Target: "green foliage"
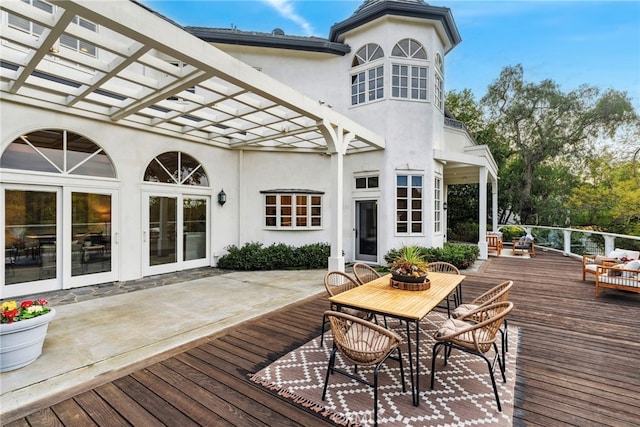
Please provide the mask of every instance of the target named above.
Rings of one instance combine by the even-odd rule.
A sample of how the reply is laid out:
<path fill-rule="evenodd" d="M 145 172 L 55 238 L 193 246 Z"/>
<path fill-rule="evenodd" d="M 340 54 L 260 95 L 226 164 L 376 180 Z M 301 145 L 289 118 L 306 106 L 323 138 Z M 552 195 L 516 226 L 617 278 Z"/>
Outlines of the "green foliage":
<path fill-rule="evenodd" d="M 526 234 L 525 230 L 521 227 L 516 225 L 507 225 L 503 226 L 499 229 L 503 234 L 503 242 L 511 242 L 515 238 L 520 238 Z"/>
<path fill-rule="evenodd" d="M 589 167 L 584 171 L 585 177 L 584 182 L 574 188 L 566 204 L 566 208 L 571 211 L 571 224 L 577 226 L 592 227 L 597 230 L 630 235 L 640 235 L 640 183 L 633 173 L 633 165 L 631 161 L 616 161 L 612 155 L 606 153 L 595 158 L 589 163 Z"/>
<path fill-rule="evenodd" d="M 416 247 L 416 250 L 425 258 L 427 262 L 431 262 L 442 261 L 450 263 L 461 269 L 469 268 L 477 259 L 479 255 L 479 249 L 476 245 L 453 243 L 446 243 L 443 248 L 438 248 Z M 401 256 L 403 248 L 390 250 L 384 257 L 387 264 L 392 264 L 394 260 Z"/>
<path fill-rule="evenodd" d="M 563 93 L 553 80 L 544 80 L 538 84 L 525 82 L 523 67 L 518 65 L 511 67 L 505 67 L 496 81 L 489 86 L 488 92 L 480 102 L 488 111 L 491 123 L 495 125 L 498 133 L 510 142 L 514 165 L 521 164 L 522 170 L 512 176 L 509 183 L 518 194 L 512 194 L 511 200 L 518 209 L 519 220 L 526 224 L 539 220 L 544 201 L 549 200 L 547 192 L 554 188 L 554 183 L 542 169 L 558 162 L 571 160 L 574 168 L 579 168 L 584 160 L 589 158 L 596 138 L 605 135 L 612 136 L 621 126 L 638 120 L 626 93 L 610 90 L 603 93 L 597 88 L 584 85 L 568 93 Z M 559 207 L 557 202 L 544 209 L 550 212 Z M 518 186 L 518 175 L 521 180 Z M 541 181 L 541 186 L 535 182 Z"/>
<path fill-rule="evenodd" d="M 478 223 L 472 220 L 461 220 L 452 223 L 451 228 L 448 234 L 448 239 L 452 241 L 461 242 L 478 242 L 479 238 L 479 227 Z"/>
<path fill-rule="evenodd" d="M 296 266 L 307 269 L 317 269 L 326 268 L 328 264 L 328 259 L 330 255 L 330 244 L 326 243 L 315 243 L 306 245 L 296 248 L 295 252 Z"/>
<path fill-rule="evenodd" d="M 306 245 L 296 248 L 283 243 L 275 244 L 266 247 L 260 242 L 248 242 L 242 248 L 232 245 L 226 248 L 228 253 L 218 260 L 218 267 L 224 269 L 249 271 L 287 269 L 313 269 L 326 268 L 328 264 L 328 258 L 330 254 L 330 245 L 326 243 L 318 243 Z"/>

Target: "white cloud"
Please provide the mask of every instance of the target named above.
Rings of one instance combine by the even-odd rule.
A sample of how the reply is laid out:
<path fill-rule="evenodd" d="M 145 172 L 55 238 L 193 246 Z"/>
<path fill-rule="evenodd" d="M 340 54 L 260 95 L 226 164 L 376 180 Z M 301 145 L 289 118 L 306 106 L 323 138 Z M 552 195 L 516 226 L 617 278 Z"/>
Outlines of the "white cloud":
<path fill-rule="evenodd" d="M 313 35 L 313 28 L 311 24 L 304 18 L 297 13 L 294 6 L 292 2 L 288 0 L 261 0 L 272 7 L 282 16 L 292 21 L 300 26 L 307 35 Z"/>

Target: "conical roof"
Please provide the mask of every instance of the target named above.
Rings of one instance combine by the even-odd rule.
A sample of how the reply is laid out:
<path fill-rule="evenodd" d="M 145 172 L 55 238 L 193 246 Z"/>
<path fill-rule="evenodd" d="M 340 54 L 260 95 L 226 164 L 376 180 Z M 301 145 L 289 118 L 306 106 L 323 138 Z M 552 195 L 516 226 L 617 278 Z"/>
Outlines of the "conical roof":
<path fill-rule="evenodd" d="M 380 3 L 386 2 L 388 0 L 365 0 L 358 8 L 354 13 L 354 15 L 371 6 Z M 429 5 L 423 0 L 391 0 L 400 3 L 416 4 L 425 5 Z"/>

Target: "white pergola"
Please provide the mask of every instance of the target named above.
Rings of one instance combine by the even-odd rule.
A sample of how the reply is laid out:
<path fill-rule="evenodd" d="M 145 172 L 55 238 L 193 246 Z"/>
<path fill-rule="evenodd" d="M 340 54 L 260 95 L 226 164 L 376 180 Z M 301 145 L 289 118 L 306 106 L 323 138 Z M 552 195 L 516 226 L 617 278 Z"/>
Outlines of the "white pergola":
<path fill-rule="evenodd" d="M 1 35 L 0 88 L 3 102 L 14 102 L 176 137 L 193 142 L 234 150 L 288 151 L 331 154 L 334 195 L 331 268 L 340 268 L 344 263 L 342 256 L 342 164 L 344 154 L 384 149 L 384 138 L 338 113 L 320 101 L 309 98 L 181 29 L 178 25 L 129 0 L 94 1 L 64 0 L 47 0 L 55 6 L 52 14 L 18 0 L 2 0 L 0 10 L 39 26 L 37 35 L 4 25 Z M 60 46 L 60 36 L 69 36 L 83 44 L 96 48 L 97 55 L 87 55 L 82 49 L 72 50 Z M 78 17 L 99 26 L 97 32 L 78 24 Z"/>

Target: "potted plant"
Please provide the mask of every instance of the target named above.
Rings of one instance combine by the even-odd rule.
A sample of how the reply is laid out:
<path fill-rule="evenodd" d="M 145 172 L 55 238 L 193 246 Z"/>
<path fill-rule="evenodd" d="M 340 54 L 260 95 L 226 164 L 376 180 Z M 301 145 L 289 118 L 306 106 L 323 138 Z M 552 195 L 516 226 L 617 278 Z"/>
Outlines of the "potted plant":
<path fill-rule="evenodd" d="M 426 255 L 420 247 L 416 246 L 405 246 L 403 245 L 391 261 L 389 265 L 393 280 L 400 282 L 413 283 L 422 283 L 426 281 L 428 270 L 428 263 L 426 260 Z"/>
<path fill-rule="evenodd" d="M 48 301 L 44 299 L 24 300 L 19 303 L 15 300 L 2 302 L 0 310 L 0 373 L 20 368 L 34 362 L 41 354 L 49 323 L 55 316 L 55 309 L 47 307 Z"/>

